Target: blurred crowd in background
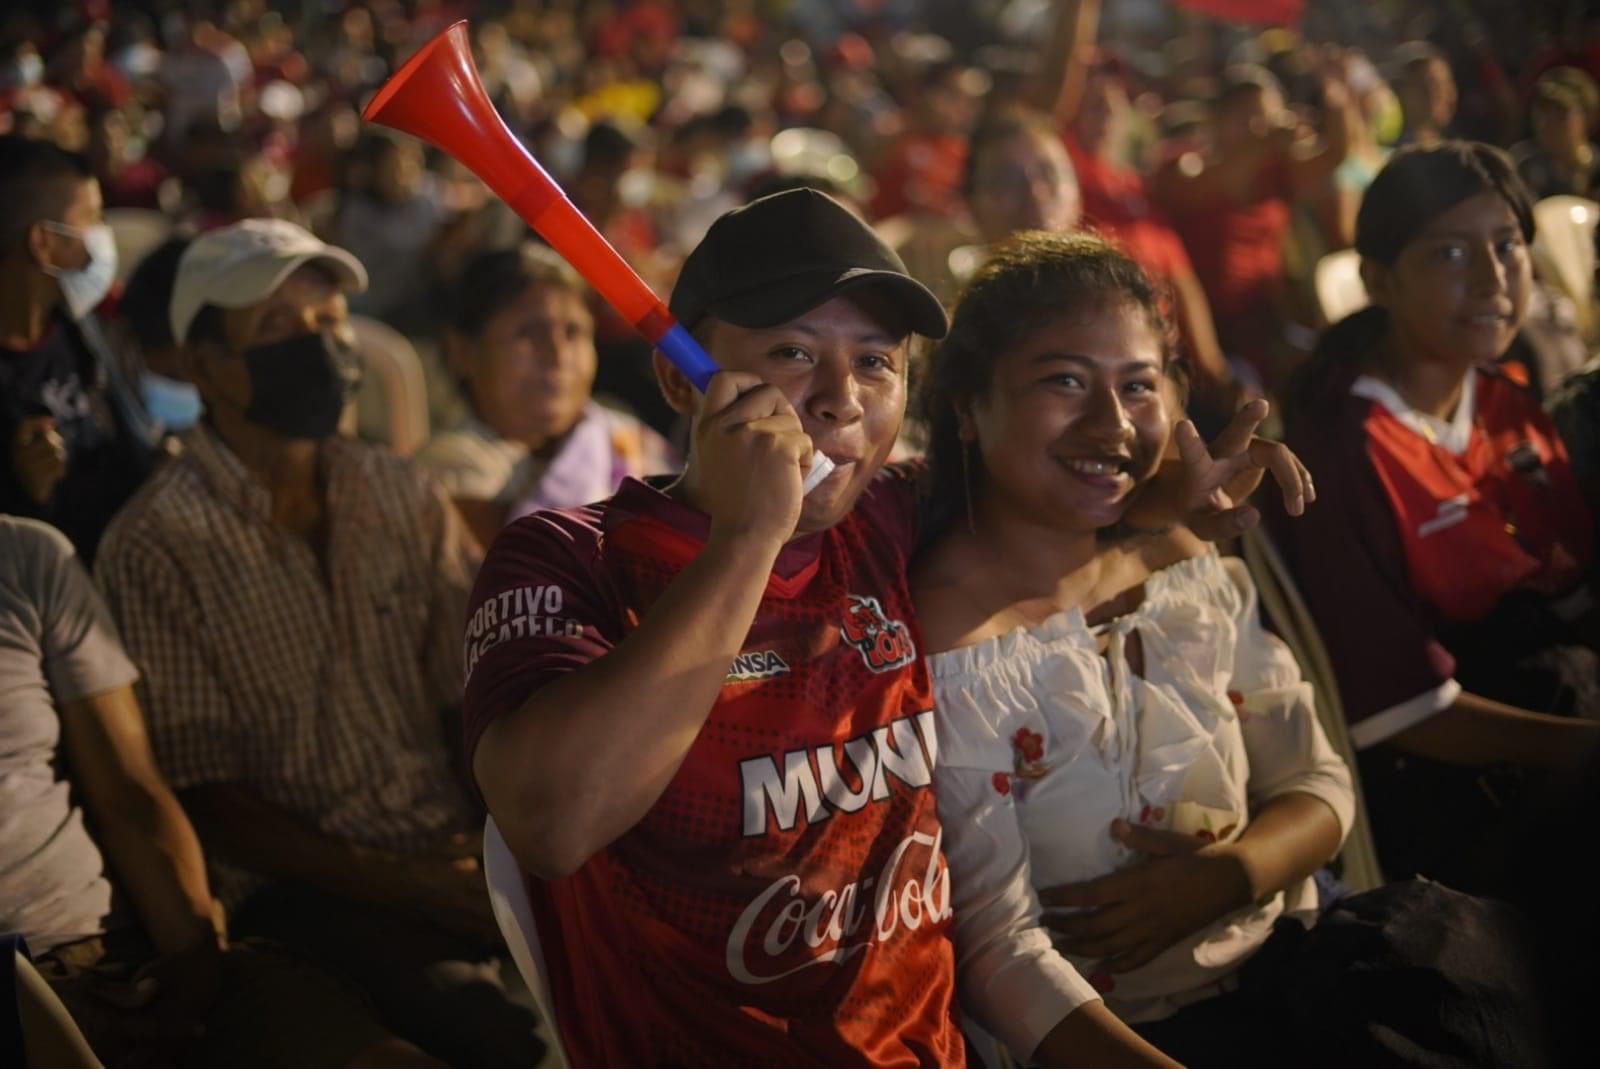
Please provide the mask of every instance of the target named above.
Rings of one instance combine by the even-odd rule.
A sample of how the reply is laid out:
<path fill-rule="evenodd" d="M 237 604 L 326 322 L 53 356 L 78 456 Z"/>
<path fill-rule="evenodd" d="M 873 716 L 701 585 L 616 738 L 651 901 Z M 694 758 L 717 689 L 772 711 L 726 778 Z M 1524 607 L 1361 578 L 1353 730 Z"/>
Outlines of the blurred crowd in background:
<path fill-rule="evenodd" d="M 330 990 L 263 955 L 216 979 L 212 891 L 250 934 L 330 958 L 383 1005 L 384 1026 L 440 1015 L 373 1064 L 526 1064 L 539 1054 L 531 1010 L 500 1000 L 477 1017 L 438 997 L 431 968 L 501 954 L 483 893 L 481 811 L 459 764 L 460 620 L 480 552 L 511 519 L 606 498 L 625 477 L 677 471 L 690 428 L 659 391 L 650 348 L 461 163 L 359 116 L 376 91 L 430 36 L 466 18 L 477 68 L 503 119 L 638 273 L 663 297 L 715 219 L 755 198 L 801 187 L 826 192 L 860 216 L 947 305 L 1017 231 L 1099 231 L 1153 278 L 1181 344 L 1189 413 L 1209 438 L 1249 399 L 1302 400 L 1299 453 L 1355 443 L 1310 465 L 1331 501 L 1335 474 L 1362 470 L 1357 509 L 1325 506 L 1281 539 L 1328 643 L 1376 821 L 1439 811 L 1377 847 L 1388 875 L 1439 872 L 1425 847 L 1479 849 L 1467 805 L 1499 810 L 1541 768 L 1591 747 L 1597 700 L 1591 513 L 1600 505 L 1600 320 L 1594 301 L 1600 5 L 1584 0 L 723 0 L 231 0 L 9 3 L 0 19 L 0 423 L 7 454 L 0 504 L 1 625 L 27 630 L 33 696 L 0 709 L 0 921 L 43 946 L 67 991 L 79 968 L 59 949 L 97 940 L 86 964 L 158 962 L 176 990 L 244 993 L 213 1035 L 272 1053 L 259 1031 L 285 1016 L 329 1027 L 328 1065 L 393 1039 Z M 1460 460 L 1489 511 L 1468 524 L 1454 485 L 1425 484 L 1414 502 L 1370 477 L 1365 406 L 1336 443 L 1317 407 L 1354 396 L 1416 433 L 1393 467 L 1407 477 Z M 1434 713 L 1461 707 L 1492 721 L 1584 726 L 1526 748 L 1455 750 L 1436 782 L 1386 742 Z M 1487 208 L 1497 229 L 1426 254 L 1473 272 L 1475 306 L 1413 262 L 1462 203 Z M 1364 276 L 1416 283 L 1364 336 L 1327 330 L 1367 305 Z M 118 948 L 105 871 L 129 885 L 147 941 Z M 1566 841 L 1526 868 L 1532 908 L 1565 884 Z M 1408 392 L 1447 349 L 1461 359 L 1426 413 Z M 1319 342 L 1380 379 L 1317 378 Z M 1443 144 L 1407 164 L 1360 209 L 1393 153 Z M 79 778 L 124 786 L 66 797 L 59 753 Z M 391 931 L 420 917 L 439 929 L 397 950 Z M 928 441 L 913 412 L 895 456 L 917 456 Z M 86 1030 L 128 1028 L 93 1018 L 101 1002 L 68 1000 Z M 88 804 L 110 867 L 94 851 L 78 805 Z M 61 901 L 105 928 L 62 927 Z M 1537 660 L 1538 693 L 1506 680 Z M 1537 843 L 1505 844 L 1502 874 Z M 57 855 L 28 845 L 49 820 Z M 478 981 L 469 968 L 443 984 L 458 994 Z"/>
<path fill-rule="evenodd" d="M 394 326 L 415 344 L 428 370 L 429 425 L 449 426 L 462 414 L 442 344 L 461 270 L 474 253 L 516 245 L 526 228 L 455 162 L 409 138 L 361 123 L 359 110 L 398 63 L 441 27 L 466 16 L 483 78 L 506 121 L 646 279 L 665 293 L 682 257 L 719 213 L 759 192 L 809 183 L 839 195 L 875 222 L 920 278 L 948 297 L 981 260 L 980 247 L 1018 225 L 1096 226 L 1126 237 L 1149 269 L 1175 283 L 1178 317 L 1202 386 L 1266 390 L 1309 349 L 1323 320 L 1313 282 L 1320 257 L 1351 245 L 1358 197 L 1394 145 L 1463 135 L 1512 148 L 1536 195 L 1589 194 L 1600 170 L 1588 138 L 1599 111 L 1600 19 L 1584 3 L 1307 3 L 1292 28 L 1220 20 L 1192 7 L 1149 0 L 1107 6 L 1096 40 L 1073 39 L 1062 6 L 1037 0 L 1001 2 L 593 2 L 286 4 L 231 2 L 14 6 L 0 25 L 0 125 L 89 155 L 110 213 L 152 213 L 124 226 L 123 275 L 166 227 L 193 233 L 252 216 L 291 219 L 358 255 L 372 276 L 351 310 Z M 655 393 L 642 348 L 623 323 L 596 307 L 600 392 L 670 435 L 671 415 Z M 1035 151 L 1016 116 L 1028 104 L 1064 137 Z M 1559 303 L 1535 310 L 1535 323 L 1589 327 L 1592 316 Z M 1208 152 L 1230 160 L 1221 182 L 1249 192 L 1237 198 L 1200 179 Z M 1273 18 L 1299 4 L 1220 5 Z M 1317 165 L 1285 170 L 1290 157 Z"/>

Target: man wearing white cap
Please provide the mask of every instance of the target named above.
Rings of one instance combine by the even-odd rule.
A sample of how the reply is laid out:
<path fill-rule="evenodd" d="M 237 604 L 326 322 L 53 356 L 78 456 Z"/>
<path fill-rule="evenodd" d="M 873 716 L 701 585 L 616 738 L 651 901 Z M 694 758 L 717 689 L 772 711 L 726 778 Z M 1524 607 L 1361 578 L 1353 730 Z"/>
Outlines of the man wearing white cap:
<path fill-rule="evenodd" d="M 444 738 L 462 696 L 460 622 L 475 561 L 469 538 L 443 493 L 404 459 L 337 436 L 336 427 L 359 377 L 344 294 L 367 283 L 359 260 L 286 221 L 249 220 L 197 237 L 179 261 L 171 303 L 171 331 L 205 407 L 205 420 L 185 436 L 185 451 L 137 493 L 107 532 L 97 570 L 142 680 L 156 752 L 217 862 L 216 890 L 233 912 L 235 932 L 276 938 L 356 980 L 370 995 L 385 1026 L 456 1065 L 532 1064 L 538 1053 L 531 1012 L 505 999 L 474 830 L 479 823 Z"/>

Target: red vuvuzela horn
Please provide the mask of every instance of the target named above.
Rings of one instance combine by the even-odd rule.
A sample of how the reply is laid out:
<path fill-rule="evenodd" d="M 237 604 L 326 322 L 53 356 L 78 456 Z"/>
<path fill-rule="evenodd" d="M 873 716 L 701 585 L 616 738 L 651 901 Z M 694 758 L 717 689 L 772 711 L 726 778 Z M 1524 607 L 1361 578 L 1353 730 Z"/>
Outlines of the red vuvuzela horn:
<path fill-rule="evenodd" d="M 363 111 L 363 119 L 409 133 L 437 147 L 466 166 L 566 259 L 612 307 L 645 336 L 702 391 L 718 367 L 648 286 L 575 206 L 505 124 L 490 102 L 472 58 L 466 22 L 461 20 L 432 38 L 385 83 Z M 817 452 L 804 482 L 808 492 L 832 471 L 832 461 Z"/>

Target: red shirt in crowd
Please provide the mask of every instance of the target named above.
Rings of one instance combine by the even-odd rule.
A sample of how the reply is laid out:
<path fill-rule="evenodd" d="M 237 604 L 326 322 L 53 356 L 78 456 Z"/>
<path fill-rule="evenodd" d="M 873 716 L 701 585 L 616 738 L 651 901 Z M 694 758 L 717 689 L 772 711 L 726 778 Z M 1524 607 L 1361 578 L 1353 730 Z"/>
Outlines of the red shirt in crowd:
<path fill-rule="evenodd" d="M 1223 346 L 1232 354 L 1243 357 L 1260 368 L 1265 368 L 1284 270 L 1283 247 L 1291 219 L 1289 177 L 1285 162 L 1262 169 L 1251 198 L 1243 203 L 1223 194 L 1174 207 L 1173 223 L 1193 263 L 1194 270 L 1209 299 Z"/>
<path fill-rule="evenodd" d="M 170 175 L 163 165 L 148 157 L 127 163 L 115 176 L 102 180 L 105 206 L 109 208 L 138 208 L 154 210 L 161 210 L 160 195 L 161 187 Z"/>
<path fill-rule="evenodd" d="M 874 177 L 878 189 L 870 206 L 874 218 L 882 219 L 913 211 L 945 217 L 955 215 L 963 209 L 962 187 L 968 148 L 967 139 L 955 134 L 905 133 L 892 145 Z"/>
<path fill-rule="evenodd" d="M 1327 405 L 1291 429 L 1290 442 L 1311 470 L 1319 494 L 1313 518 L 1284 524 L 1280 536 L 1329 653 L 1358 749 L 1382 741 L 1454 703 L 1456 661 L 1437 635 L 1442 628 L 1476 621 L 1513 590 L 1530 589 L 1554 597 L 1569 593 L 1583 579 L 1593 550 L 1590 521 L 1560 437 L 1532 396 L 1494 368 L 1477 369 L 1452 422 L 1439 433 L 1422 427 L 1390 390 L 1350 374 L 1334 380 Z"/>
<path fill-rule="evenodd" d="M 641 822 L 564 880 L 527 881 L 551 977 L 556 1026 L 574 1069 L 619 1065 L 730 1066 L 961 1066 L 965 1049 L 954 1018 L 949 884 L 930 781 L 936 754 L 929 677 L 919 652 L 905 568 L 913 534 L 910 479 L 888 471 L 837 528 L 796 540 L 782 551 L 749 635 L 700 734 L 667 790 Z M 708 519 L 645 483 L 629 480 L 609 502 L 584 508 L 537 513 L 499 535 L 476 583 L 466 639 L 468 678 L 465 705 L 468 754 L 491 721 L 517 708 L 541 685 L 601 657 L 623 639 L 703 545 Z"/>
<path fill-rule="evenodd" d="M 1143 175 L 1138 171 L 1086 151 L 1071 134 L 1063 132 L 1062 139 L 1073 165 L 1079 187 L 1084 219 L 1087 223 L 1118 242 L 1129 255 L 1154 277 L 1165 280 L 1192 268 L 1190 258 L 1175 230 L 1148 198 Z"/>

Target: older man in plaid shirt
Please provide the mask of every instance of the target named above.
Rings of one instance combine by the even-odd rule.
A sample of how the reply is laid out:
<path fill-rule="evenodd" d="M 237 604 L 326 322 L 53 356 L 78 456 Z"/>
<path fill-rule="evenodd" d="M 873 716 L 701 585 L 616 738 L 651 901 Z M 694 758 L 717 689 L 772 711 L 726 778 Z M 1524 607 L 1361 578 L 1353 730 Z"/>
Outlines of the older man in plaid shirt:
<path fill-rule="evenodd" d="M 532 1012 L 508 1000 L 500 983 L 499 944 L 479 869 L 476 813 L 445 740 L 462 691 L 460 621 L 475 562 L 471 541 L 442 492 L 405 460 L 336 436 L 337 424 L 358 378 L 344 293 L 365 286 L 365 271 L 354 257 L 283 221 L 251 220 L 198 237 L 180 259 L 170 309 L 171 325 L 206 407 L 206 419 L 184 438 L 184 453 L 144 486 L 108 531 L 97 570 L 131 653 L 141 666 L 155 749 L 218 864 L 217 891 L 235 911 L 234 931 L 276 937 L 357 981 L 373 999 L 385 1025 L 456 1065 L 530 1065 L 538 1056 Z"/>

